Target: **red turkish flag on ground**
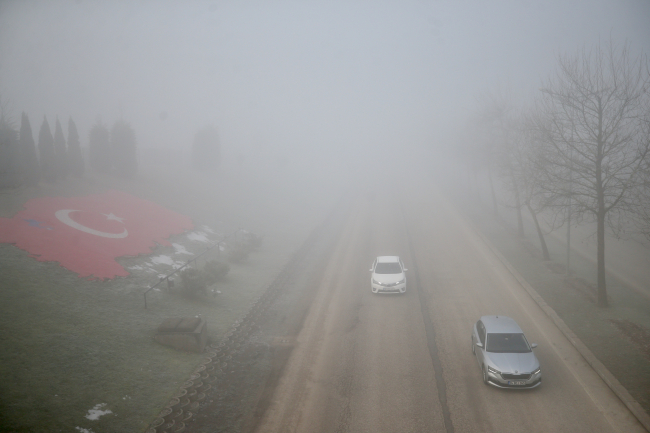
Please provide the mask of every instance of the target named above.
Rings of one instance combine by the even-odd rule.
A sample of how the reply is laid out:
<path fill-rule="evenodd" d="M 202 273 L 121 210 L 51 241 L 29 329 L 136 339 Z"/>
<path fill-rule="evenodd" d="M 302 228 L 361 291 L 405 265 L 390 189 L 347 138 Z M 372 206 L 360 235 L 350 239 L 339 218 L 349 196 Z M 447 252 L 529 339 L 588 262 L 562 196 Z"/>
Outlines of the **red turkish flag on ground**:
<path fill-rule="evenodd" d="M 28 252 L 39 261 L 55 261 L 82 277 L 107 279 L 130 274 L 114 259 L 124 256 L 133 256 L 150 253 L 156 244 L 171 245 L 167 240 L 171 235 L 180 234 L 194 227 L 190 218 L 162 207 L 153 202 L 141 199 L 120 191 L 110 190 L 104 193 L 80 197 L 46 197 L 29 200 L 21 211 L 10 219 L 0 218 L 0 242 L 11 243 Z"/>

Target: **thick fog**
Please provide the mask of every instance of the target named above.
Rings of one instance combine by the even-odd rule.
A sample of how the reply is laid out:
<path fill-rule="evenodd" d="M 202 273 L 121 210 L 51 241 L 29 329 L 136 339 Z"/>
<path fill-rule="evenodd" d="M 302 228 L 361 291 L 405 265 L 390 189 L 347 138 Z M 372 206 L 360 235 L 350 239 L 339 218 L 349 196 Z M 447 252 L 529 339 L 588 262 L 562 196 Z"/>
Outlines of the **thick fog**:
<path fill-rule="evenodd" d="M 57 115 L 62 122 L 72 115 L 79 128 L 83 146 L 87 145 L 89 129 L 99 119 L 110 125 L 120 117 L 134 125 L 139 148 L 190 148 L 195 131 L 206 124 L 216 125 L 220 133 L 224 158 L 253 154 L 311 164 L 337 160 L 380 161 L 374 156 L 408 154 L 417 149 L 445 146 L 476 102 L 478 93 L 495 86 L 507 86 L 516 97 L 526 99 L 539 90 L 541 80 L 554 70 L 558 54 L 606 40 L 629 41 L 633 50 L 650 52 L 650 2 L 645 0 L 517 1 L 189 1 L 0 1 L 0 96 L 11 106 L 16 122 L 22 110 L 29 114 L 35 132 L 46 114 L 51 125 Z"/>

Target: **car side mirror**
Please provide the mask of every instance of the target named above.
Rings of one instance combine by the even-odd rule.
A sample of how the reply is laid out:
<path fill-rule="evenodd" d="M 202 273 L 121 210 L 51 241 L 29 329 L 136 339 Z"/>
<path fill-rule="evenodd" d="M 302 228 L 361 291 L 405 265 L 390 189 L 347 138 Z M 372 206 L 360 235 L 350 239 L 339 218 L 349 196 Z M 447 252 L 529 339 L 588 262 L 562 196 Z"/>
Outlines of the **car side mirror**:
<path fill-rule="evenodd" d="M 538 345 L 535 343 L 533 343 L 529 346 L 531 346 L 531 349 L 533 349 L 537 347 Z"/>
<path fill-rule="evenodd" d="M 373 271 L 372 267 L 371 269 L 369 269 L 370 272 L 374 272 Z"/>
<path fill-rule="evenodd" d="M 477 347 L 482 348 L 483 348 L 483 344 L 481 342 L 477 342 L 475 343 Z"/>

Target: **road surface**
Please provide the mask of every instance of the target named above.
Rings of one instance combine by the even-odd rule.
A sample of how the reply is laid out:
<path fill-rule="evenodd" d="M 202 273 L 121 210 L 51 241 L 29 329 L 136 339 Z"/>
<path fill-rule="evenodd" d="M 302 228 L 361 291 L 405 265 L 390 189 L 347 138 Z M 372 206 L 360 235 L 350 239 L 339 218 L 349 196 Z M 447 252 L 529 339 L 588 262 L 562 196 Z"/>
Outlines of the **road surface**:
<path fill-rule="evenodd" d="M 639 432 L 646 431 L 524 290 L 468 223 L 444 197 L 426 184 L 426 190 L 385 186 L 357 202 L 337 242 L 304 323 L 268 407 L 256 429 L 258 433 L 291 432 Z M 535 351 L 542 365 L 543 385 L 533 390 L 500 390 L 483 384 L 479 367 L 471 351 L 470 334 L 473 325 L 481 315 L 506 314 L 517 321 L 531 342 L 539 345 Z M 377 255 L 399 255 L 408 269 L 406 295 L 373 295 L 370 290 L 368 269 Z"/>

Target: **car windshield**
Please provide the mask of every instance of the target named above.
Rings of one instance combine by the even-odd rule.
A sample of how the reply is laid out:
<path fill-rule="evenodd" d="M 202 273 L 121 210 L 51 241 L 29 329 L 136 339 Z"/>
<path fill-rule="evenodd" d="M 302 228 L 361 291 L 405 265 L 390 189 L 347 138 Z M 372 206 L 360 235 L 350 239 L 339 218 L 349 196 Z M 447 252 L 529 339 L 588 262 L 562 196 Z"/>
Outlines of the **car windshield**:
<path fill-rule="evenodd" d="M 488 333 L 486 352 L 503 353 L 526 353 L 531 351 L 531 350 L 523 334 L 519 333 Z"/>
<path fill-rule="evenodd" d="M 383 263 L 377 263 L 374 272 L 377 274 L 398 274 L 402 273 L 401 266 L 396 262 L 387 262 Z"/>

